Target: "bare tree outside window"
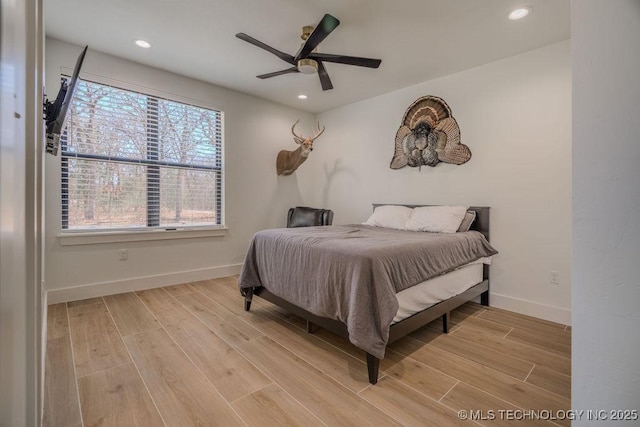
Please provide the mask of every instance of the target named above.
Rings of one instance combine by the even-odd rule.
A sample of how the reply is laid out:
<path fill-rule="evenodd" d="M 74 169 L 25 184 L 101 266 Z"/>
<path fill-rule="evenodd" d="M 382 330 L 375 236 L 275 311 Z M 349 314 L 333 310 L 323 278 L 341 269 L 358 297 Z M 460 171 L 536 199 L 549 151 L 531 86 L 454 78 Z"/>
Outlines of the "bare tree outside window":
<path fill-rule="evenodd" d="M 199 226 L 222 225 L 222 112 L 87 81 L 80 81 L 62 141 L 62 230 L 105 230 L 133 228 Z"/>

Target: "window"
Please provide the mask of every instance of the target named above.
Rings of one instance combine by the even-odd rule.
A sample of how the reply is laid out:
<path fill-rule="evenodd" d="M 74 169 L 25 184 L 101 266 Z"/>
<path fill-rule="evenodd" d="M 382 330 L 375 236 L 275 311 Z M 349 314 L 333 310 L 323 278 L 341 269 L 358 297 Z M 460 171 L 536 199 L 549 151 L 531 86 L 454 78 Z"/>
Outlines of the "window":
<path fill-rule="evenodd" d="M 82 80 L 78 85 L 61 141 L 62 207 L 62 231 L 104 231 L 142 229 L 168 229 L 203 226 L 223 226 L 222 112 L 194 106 L 146 94 Z"/>

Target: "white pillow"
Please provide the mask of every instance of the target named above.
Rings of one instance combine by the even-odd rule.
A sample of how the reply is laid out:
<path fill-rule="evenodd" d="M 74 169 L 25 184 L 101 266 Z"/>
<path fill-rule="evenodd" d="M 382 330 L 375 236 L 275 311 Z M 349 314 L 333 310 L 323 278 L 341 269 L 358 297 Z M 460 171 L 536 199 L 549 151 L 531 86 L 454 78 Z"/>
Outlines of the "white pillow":
<path fill-rule="evenodd" d="M 427 206 L 414 208 L 411 215 L 405 225 L 407 230 L 416 231 L 422 231 L 444 233 L 455 233 L 458 229 L 469 207 L 467 206 Z"/>
<path fill-rule="evenodd" d="M 373 213 L 364 224 L 373 226 L 405 230 L 405 225 L 411 214 L 413 209 L 403 206 L 384 205 L 376 208 Z"/>

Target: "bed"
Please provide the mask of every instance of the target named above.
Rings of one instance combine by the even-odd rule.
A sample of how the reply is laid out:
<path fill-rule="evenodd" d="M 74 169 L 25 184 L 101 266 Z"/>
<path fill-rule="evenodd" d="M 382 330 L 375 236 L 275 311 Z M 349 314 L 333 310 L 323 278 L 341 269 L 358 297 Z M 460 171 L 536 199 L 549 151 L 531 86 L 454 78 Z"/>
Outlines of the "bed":
<path fill-rule="evenodd" d="M 254 235 L 238 282 L 246 311 L 250 311 L 252 296 L 259 296 L 306 320 L 308 333 L 319 326 L 346 338 L 365 351 L 369 381 L 374 385 L 378 378 L 379 362 L 384 356 L 386 346 L 434 320 L 442 317 L 444 333 L 448 332 L 449 312 L 478 296 L 483 305 L 489 305 L 489 260 L 497 251 L 489 245 L 489 207 L 470 207 L 477 217 L 468 232 L 444 234 L 397 230 L 358 224 L 287 229 L 263 230 Z M 437 281 L 447 282 L 442 289 L 423 297 L 419 289 L 430 290 Z M 428 302 L 422 305 L 411 303 L 421 298 Z M 410 304 L 401 306 L 402 295 Z M 420 205 L 401 205 L 412 208 Z"/>

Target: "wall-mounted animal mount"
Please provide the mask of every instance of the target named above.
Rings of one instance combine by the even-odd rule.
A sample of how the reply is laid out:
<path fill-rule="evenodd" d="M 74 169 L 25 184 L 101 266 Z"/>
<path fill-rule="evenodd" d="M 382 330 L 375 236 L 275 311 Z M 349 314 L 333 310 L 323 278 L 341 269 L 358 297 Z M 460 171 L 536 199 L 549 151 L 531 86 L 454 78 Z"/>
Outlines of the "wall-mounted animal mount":
<path fill-rule="evenodd" d="M 286 176 L 291 174 L 306 160 L 313 148 L 313 141 L 317 138 L 325 131 L 324 125 L 321 131 L 319 122 L 318 127 L 314 136 L 306 138 L 296 134 L 294 129 L 300 120 L 297 120 L 293 125 L 291 130 L 295 141 L 299 146 L 296 150 L 292 151 L 287 150 L 283 150 L 278 153 L 276 161 L 277 174 Z"/>
<path fill-rule="evenodd" d="M 441 162 L 459 165 L 468 161 L 472 157 L 469 147 L 460 143 L 460 130 L 456 121 L 452 115 L 451 110 L 443 99 L 433 96 L 425 96 L 415 101 L 406 111 L 401 125 L 396 134 L 394 156 L 390 165 L 391 169 L 398 169 L 407 166 L 419 168 L 423 165 L 434 166 Z"/>

